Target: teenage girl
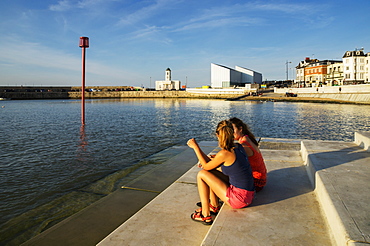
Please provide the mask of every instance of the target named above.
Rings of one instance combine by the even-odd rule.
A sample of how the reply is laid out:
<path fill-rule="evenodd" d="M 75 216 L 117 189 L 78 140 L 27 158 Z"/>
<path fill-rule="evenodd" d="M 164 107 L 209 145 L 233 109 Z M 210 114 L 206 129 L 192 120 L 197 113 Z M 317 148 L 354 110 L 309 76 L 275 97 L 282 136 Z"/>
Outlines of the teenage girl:
<path fill-rule="evenodd" d="M 256 192 L 261 191 L 266 184 L 267 180 L 267 170 L 261 152 L 258 147 L 259 145 L 254 136 L 247 126 L 243 121 L 239 119 L 234 117 L 229 120 L 232 124 L 234 129 L 234 136 L 235 140 L 238 140 L 240 144 L 244 147 L 246 153 L 247 153 L 248 157 L 252 170 Z"/>
<path fill-rule="evenodd" d="M 243 147 L 239 144 L 234 145 L 234 131 L 231 122 L 224 120 L 219 123 L 216 130 L 216 135 L 218 139 L 219 146 L 221 149 L 214 158 L 210 159 L 200 148 L 195 139 L 190 139 L 187 143 L 190 148 L 193 148 L 203 168 L 197 175 L 198 190 L 201 202 L 201 208 L 191 214 L 191 218 L 196 221 L 202 222 L 207 225 L 211 225 L 213 221 L 211 215 L 210 207 L 219 207 L 218 200 L 212 198 L 212 193 L 234 209 L 241 208 L 250 205 L 254 197 L 254 184 L 251 167 Z M 223 174 L 229 176 L 229 182 L 226 182 L 210 171 L 221 166 Z M 210 194 L 212 203 L 212 199 L 214 204 L 210 204 Z"/>

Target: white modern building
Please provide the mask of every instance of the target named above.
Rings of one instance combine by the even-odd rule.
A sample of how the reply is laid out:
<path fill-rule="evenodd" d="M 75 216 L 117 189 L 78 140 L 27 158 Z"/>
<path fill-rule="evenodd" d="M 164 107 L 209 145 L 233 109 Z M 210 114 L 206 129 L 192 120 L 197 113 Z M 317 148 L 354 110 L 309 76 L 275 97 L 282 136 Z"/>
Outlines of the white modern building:
<path fill-rule="evenodd" d="M 214 88 L 242 87 L 243 87 L 247 84 L 262 84 L 262 74 L 249 69 L 238 66 L 234 69 L 224 66 L 212 63 L 211 64 L 211 87 Z"/>
<path fill-rule="evenodd" d="M 165 80 L 163 81 L 156 81 L 156 90 L 180 90 L 181 82 L 177 80 L 172 80 L 171 76 L 171 72 L 170 68 L 167 68 L 165 72 Z"/>

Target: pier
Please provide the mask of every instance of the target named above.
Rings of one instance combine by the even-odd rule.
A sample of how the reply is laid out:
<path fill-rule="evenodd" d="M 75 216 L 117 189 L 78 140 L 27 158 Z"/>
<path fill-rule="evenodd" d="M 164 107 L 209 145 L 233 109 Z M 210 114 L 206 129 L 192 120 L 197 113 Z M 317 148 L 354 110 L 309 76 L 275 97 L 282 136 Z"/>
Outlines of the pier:
<path fill-rule="evenodd" d="M 355 132 L 354 142 L 261 138 L 261 148 L 268 171 L 268 182 L 265 188 L 259 192 L 251 206 L 243 209 L 233 209 L 226 205 L 222 207 L 212 226 L 205 226 L 190 219 L 190 214 L 197 208 L 195 204 L 199 200 L 196 182 L 196 173 L 200 170 L 196 165 L 197 160 L 192 149 L 182 145 L 181 153 L 99 201 L 26 242 L 24 245 L 189 245 L 370 245 L 370 182 L 370 132 Z M 218 151 L 217 142 L 204 141 L 199 144 L 206 153 L 214 153 Z"/>

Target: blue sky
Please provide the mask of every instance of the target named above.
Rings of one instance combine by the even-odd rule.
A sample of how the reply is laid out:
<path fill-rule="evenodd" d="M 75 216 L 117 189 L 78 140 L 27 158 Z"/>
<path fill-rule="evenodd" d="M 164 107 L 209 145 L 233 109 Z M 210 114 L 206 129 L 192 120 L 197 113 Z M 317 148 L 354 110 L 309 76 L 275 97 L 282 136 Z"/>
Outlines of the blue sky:
<path fill-rule="evenodd" d="M 293 68 L 306 57 L 313 57 L 321 60 L 328 59 L 341 59 L 345 51 L 363 47 L 366 53 L 370 51 L 370 0 L 297 1 L 179 0 L 32 0 L 0 0 L 0 85 L 19 85 L 38 86 L 42 85 L 81 86 L 81 50 L 78 45 L 80 36 L 87 36 L 90 40 L 90 47 L 86 52 L 86 86 L 102 85 L 125 85 L 153 87 L 155 80 L 163 80 L 166 67 L 172 69 L 172 78 L 192 87 L 210 84 L 210 65 L 214 63 L 230 67 L 241 66 L 263 73 L 263 80 L 280 80 L 286 78 L 286 61 L 290 61 L 289 68 Z M 293 77 L 295 69 L 289 69 L 289 79 Z"/>

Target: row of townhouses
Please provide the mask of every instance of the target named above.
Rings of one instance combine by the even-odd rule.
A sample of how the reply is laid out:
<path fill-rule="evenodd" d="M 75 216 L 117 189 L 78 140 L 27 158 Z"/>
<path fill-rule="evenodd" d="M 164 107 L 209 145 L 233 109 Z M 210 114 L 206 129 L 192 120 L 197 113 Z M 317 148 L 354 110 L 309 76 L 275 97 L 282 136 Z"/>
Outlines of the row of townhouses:
<path fill-rule="evenodd" d="M 346 51 L 341 60 L 322 60 L 306 58 L 305 60 L 300 62 L 296 68 L 296 77 L 295 82 L 298 87 L 315 87 L 324 85 L 329 86 L 359 84 L 370 83 L 370 52 L 364 54 L 363 48 L 352 51 Z"/>

